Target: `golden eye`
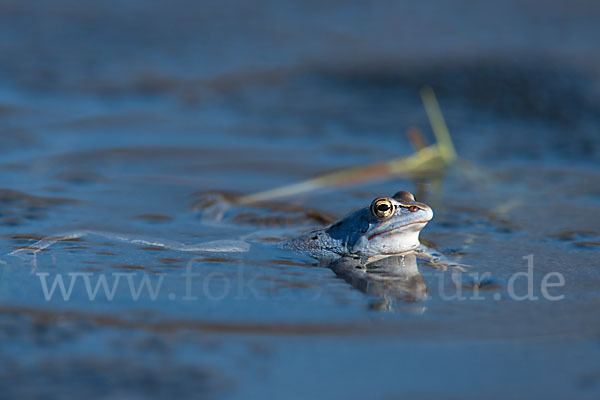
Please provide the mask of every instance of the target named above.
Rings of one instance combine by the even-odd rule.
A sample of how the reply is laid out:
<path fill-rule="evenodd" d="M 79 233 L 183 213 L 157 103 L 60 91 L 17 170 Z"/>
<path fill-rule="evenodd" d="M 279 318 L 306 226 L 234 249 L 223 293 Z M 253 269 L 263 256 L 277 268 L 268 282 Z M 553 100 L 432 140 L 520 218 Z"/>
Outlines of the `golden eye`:
<path fill-rule="evenodd" d="M 389 199 L 385 198 L 380 198 L 372 202 L 371 209 L 371 213 L 378 218 L 383 219 L 390 217 L 394 212 L 394 205 Z"/>

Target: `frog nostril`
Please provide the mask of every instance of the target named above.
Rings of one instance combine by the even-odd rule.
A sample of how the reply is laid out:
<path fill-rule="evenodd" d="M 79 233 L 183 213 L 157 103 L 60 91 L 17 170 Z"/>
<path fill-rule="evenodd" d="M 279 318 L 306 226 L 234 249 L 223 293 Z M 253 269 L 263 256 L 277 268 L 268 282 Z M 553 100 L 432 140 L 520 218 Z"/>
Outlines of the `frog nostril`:
<path fill-rule="evenodd" d="M 409 209 L 410 212 L 416 212 L 419 208 L 416 206 L 410 206 Z"/>

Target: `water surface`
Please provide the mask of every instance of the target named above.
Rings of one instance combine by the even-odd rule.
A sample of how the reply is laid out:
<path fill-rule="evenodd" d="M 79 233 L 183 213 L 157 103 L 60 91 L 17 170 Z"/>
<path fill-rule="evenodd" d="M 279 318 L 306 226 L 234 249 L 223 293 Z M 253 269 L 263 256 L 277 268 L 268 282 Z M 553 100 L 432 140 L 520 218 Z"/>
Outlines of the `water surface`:
<path fill-rule="evenodd" d="M 539 7 L 534 1 L 518 12 L 507 6 L 469 6 L 475 15 L 467 20 L 448 3 L 404 9 L 380 5 L 368 10 L 357 2 L 340 9 L 308 3 L 301 9 L 263 1 L 257 10 L 235 3 L 188 9 L 179 3 L 155 9 L 140 2 L 77 6 L 66 1 L 60 9 L 44 1 L 35 7 L 15 1 L 2 6 L 0 102 L 1 159 L 0 222 L 2 249 L 0 260 L 0 385 L 9 398 L 124 397 L 304 398 L 315 395 L 355 398 L 433 397 L 530 396 L 595 398 L 600 388 L 599 341 L 600 152 L 598 79 L 594 74 L 597 6 L 577 4 L 565 12 L 558 6 Z M 420 296 L 387 296 L 365 293 L 308 257 L 277 249 L 271 242 L 320 225 L 404 188 L 434 208 L 435 217 L 421 235 L 428 244 L 471 269 L 464 273 L 438 270 L 419 260 Z M 386 177 L 366 183 L 315 191 L 258 205 L 229 206 L 223 215 L 207 199 L 232 198 L 296 182 L 345 167 L 375 163 L 414 152 L 404 130 L 417 125 L 430 143 L 434 141 L 417 91 L 425 83 L 437 90 L 460 160 L 444 173 L 412 177 Z M 46 237 L 82 230 L 109 232 L 147 241 L 130 243 L 99 235 L 62 240 L 33 256 L 15 257 L 8 254 Z M 223 240 L 246 240 L 254 244 L 248 253 L 181 252 L 155 245 L 170 242 L 190 245 Z M 533 295 L 538 300 L 511 300 L 509 280 L 516 272 L 525 272 L 533 254 Z M 47 301 L 41 284 L 62 275 L 66 285 L 79 273 L 68 301 L 57 292 Z M 112 285 L 121 274 L 112 301 L 101 291 L 91 302 L 83 278 L 88 277 L 93 288 L 101 275 Z M 552 302 L 541 291 L 542 280 L 549 273 L 561 273 L 565 285 L 548 289 L 551 296 L 565 296 Z M 134 300 L 128 278 L 138 287 L 143 278 L 159 291 L 153 296 L 146 289 Z M 485 23 L 488 14 L 515 23 L 514 31 Z M 513 287 L 518 296 L 528 294 L 528 280 L 519 277 Z M 186 267 L 196 274 L 187 286 Z"/>

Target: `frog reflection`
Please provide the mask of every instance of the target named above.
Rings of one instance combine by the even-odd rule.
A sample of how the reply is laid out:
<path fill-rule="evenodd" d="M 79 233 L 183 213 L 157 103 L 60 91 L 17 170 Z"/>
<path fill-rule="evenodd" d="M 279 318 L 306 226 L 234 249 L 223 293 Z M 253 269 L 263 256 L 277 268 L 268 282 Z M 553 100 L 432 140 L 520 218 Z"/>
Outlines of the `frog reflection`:
<path fill-rule="evenodd" d="M 371 300 L 370 308 L 385 311 L 392 310 L 402 303 L 420 303 L 427 299 L 428 290 L 424 279 L 419 271 L 416 254 L 405 254 L 380 257 L 364 262 L 357 258 L 349 257 L 343 257 L 320 265 L 330 268 L 339 277 L 343 279 L 353 287 L 369 296 Z M 425 307 L 414 307 L 419 311 L 423 311 Z"/>

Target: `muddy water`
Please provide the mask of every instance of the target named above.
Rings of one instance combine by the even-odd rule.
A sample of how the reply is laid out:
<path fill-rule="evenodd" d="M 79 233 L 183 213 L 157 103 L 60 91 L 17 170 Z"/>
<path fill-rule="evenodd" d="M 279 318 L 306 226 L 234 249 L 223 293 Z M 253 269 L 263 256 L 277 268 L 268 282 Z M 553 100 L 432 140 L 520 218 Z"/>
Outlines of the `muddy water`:
<path fill-rule="evenodd" d="M 0 204 L 0 383 L 3 394 L 28 398 L 139 397 L 223 398 L 332 396 L 353 398 L 430 397 L 506 397 L 507 393 L 534 396 L 595 398 L 600 388 L 599 262 L 600 238 L 600 98 L 597 74 L 597 6 L 578 2 L 566 11 L 557 5 L 481 6 L 469 3 L 470 17 L 444 1 L 433 6 L 363 5 L 358 2 L 340 6 L 306 3 L 300 8 L 262 1 L 256 8 L 234 2 L 191 7 L 178 4 L 148 6 L 140 2 L 80 6 L 67 1 L 36 3 L 8 2 L 0 7 L 0 130 L 2 138 Z M 434 208 L 435 218 L 422 233 L 424 242 L 455 261 L 472 266 L 465 272 L 435 269 L 420 260 L 377 264 L 379 274 L 396 274 L 389 283 L 366 282 L 346 273 L 352 266 L 330 266 L 274 247 L 273 242 L 325 223 L 404 188 Z M 386 177 L 366 183 L 311 192 L 258 205 L 235 206 L 229 200 L 350 166 L 365 165 L 412 153 L 404 131 L 418 125 L 429 142 L 434 141 L 417 91 L 424 83 L 435 87 L 460 159 L 444 173 L 412 177 Z M 240 240 L 251 245 L 249 252 L 181 251 L 181 245 Z M 58 276 L 71 293 L 65 301 L 59 286 L 48 296 Z M 90 294 L 102 278 L 114 292 Z M 62 239 L 41 250 L 38 241 L 47 237 Z M 67 236 L 85 230 L 104 234 Z"/>

